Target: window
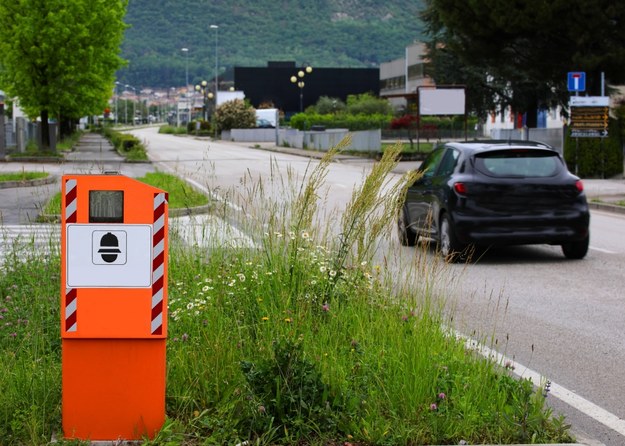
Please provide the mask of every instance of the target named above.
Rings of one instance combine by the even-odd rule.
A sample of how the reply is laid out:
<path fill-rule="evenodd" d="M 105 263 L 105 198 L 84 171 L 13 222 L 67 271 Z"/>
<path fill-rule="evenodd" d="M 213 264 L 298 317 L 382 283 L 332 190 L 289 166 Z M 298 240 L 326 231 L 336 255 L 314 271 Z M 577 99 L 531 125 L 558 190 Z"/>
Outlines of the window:
<path fill-rule="evenodd" d="M 548 177 L 556 175 L 562 166 L 556 153 L 542 150 L 522 149 L 511 149 L 513 150 L 496 151 L 480 154 L 475 157 L 475 166 L 478 171 L 486 175 L 494 177 Z"/>
<path fill-rule="evenodd" d="M 450 149 L 446 151 L 446 152 L 441 162 L 438 170 L 437 175 L 442 176 L 448 176 L 452 174 L 455 168 L 457 161 L 459 157 L 459 152 L 454 149 Z"/>
<path fill-rule="evenodd" d="M 89 223 L 123 223 L 124 193 L 123 191 L 113 191 L 91 190 L 89 193 Z"/>
<path fill-rule="evenodd" d="M 423 175 L 424 178 L 432 177 L 436 171 L 439 165 L 445 151 L 445 147 L 440 147 L 442 148 L 435 149 L 424 161 L 419 170 Z"/>

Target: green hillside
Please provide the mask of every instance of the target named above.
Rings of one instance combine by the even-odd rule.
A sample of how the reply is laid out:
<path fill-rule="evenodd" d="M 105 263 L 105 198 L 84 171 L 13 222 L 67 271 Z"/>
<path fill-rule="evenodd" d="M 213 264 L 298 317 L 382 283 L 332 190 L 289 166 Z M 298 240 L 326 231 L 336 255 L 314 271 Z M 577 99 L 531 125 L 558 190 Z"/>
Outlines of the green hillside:
<path fill-rule="evenodd" d="M 305 63 L 320 67 L 376 67 L 382 62 L 403 57 L 405 46 L 422 37 L 422 25 L 418 17 L 422 1 L 322 0 L 130 0 L 126 20 L 128 26 L 121 54 L 128 61 L 128 66 L 118 73 L 119 81 L 139 87 L 170 87 L 183 85 L 185 81 L 187 59 L 181 48 L 188 48 L 189 82 L 212 78 L 215 65 L 215 39 L 217 43 L 220 75 L 228 74 L 227 69 L 235 66 L 265 66 L 268 61 L 295 61 L 299 66 Z M 219 30 L 211 29 L 209 25 L 219 25 Z"/>

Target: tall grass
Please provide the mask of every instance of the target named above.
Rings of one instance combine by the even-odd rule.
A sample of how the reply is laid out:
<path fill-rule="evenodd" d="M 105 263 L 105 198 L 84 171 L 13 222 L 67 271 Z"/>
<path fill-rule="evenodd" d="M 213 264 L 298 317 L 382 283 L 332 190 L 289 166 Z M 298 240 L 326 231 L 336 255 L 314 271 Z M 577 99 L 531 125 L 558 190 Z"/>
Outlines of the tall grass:
<path fill-rule="evenodd" d="M 214 237 L 210 248 L 191 247 L 172 241 L 169 268 L 169 328 L 167 370 L 167 421 L 159 435 L 145 444 L 234 444 L 245 441 L 251 444 L 426 444 L 560 442 L 570 441 L 566 426 L 545 407 L 545 394 L 527 381 L 518 382 L 502 367 L 465 348 L 464 343 L 446 333 L 443 305 L 433 292 L 435 281 L 444 281 L 445 265 L 426 252 L 415 252 L 414 263 L 400 271 L 390 268 L 391 262 L 379 249 L 381 241 L 388 238 L 408 176 L 397 182 L 388 179 L 400 149 L 388 151 L 355 191 L 346 209 L 333 220 L 322 211 L 324 183 L 334 152 L 309 169 L 303 181 L 294 183 L 294 172 L 277 173 L 264 180 L 247 178 L 231 199 L 244 200 L 245 220 L 224 214 L 256 238 L 254 247 L 234 248 Z M 3 314 L 17 331 L 2 333 L 0 388 L 0 436 L 8 444 L 44 444 L 52 432 L 60 431 L 60 377 L 58 321 L 58 257 L 48 262 L 39 259 L 5 268 L 1 289 L 3 301 L 12 302 Z"/>
<path fill-rule="evenodd" d="M 59 323 L 58 313 L 59 289 L 58 283 L 59 265 L 58 252 L 48 261 L 42 256 L 20 249 L 20 254 L 7 257 L 0 280 L 0 438 L 3 445 L 21 444 L 38 445 L 47 444 L 53 431 L 58 430 L 60 418 L 61 378 Z"/>

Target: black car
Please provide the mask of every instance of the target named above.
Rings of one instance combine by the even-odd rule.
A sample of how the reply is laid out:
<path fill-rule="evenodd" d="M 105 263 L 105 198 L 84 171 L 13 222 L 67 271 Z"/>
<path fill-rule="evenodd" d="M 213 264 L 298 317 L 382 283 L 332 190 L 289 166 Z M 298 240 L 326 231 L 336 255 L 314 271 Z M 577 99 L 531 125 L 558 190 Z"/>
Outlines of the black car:
<path fill-rule="evenodd" d="M 442 255 L 453 260 L 464 259 L 471 246 L 542 244 L 561 245 L 563 253 L 569 259 L 581 259 L 587 254 L 589 243 L 589 209 L 581 180 L 569 172 L 561 156 L 551 146 L 533 141 L 480 141 L 482 142 L 447 143 L 434 149 L 420 166 L 418 179 L 409 186 L 398 221 L 399 237 L 403 245 L 415 245 L 421 236 L 432 238 L 437 242 Z"/>

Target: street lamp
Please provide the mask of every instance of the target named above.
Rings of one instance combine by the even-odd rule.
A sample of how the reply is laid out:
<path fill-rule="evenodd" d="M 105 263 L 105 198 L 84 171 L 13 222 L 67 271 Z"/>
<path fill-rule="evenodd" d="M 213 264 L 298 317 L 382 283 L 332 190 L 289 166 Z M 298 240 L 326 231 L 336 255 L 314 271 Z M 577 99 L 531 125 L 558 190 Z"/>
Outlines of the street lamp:
<path fill-rule="evenodd" d="M 124 123 L 126 126 L 128 122 L 127 117 L 127 106 L 128 100 L 125 94 L 124 97 Z M 126 92 L 129 85 L 125 84 L 127 85 L 124 85 L 124 92 Z"/>
<path fill-rule="evenodd" d="M 135 123 L 135 101 L 133 96 L 132 107 L 132 125 L 136 124 Z M 125 88 L 127 89 L 129 88 L 133 90 L 134 94 L 135 98 L 136 97 L 137 89 L 134 87 L 126 83 Z M 126 124 L 128 123 L 127 118 L 127 100 L 126 98 L 125 107 L 125 116 Z"/>
<path fill-rule="evenodd" d="M 313 70 L 311 66 L 307 66 L 302 69 L 298 71 L 296 75 L 291 76 L 290 81 L 298 86 L 300 90 L 300 113 L 303 112 L 303 91 L 305 84 L 303 79 L 306 74 L 310 74 Z"/>
<path fill-rule="evenodd" d="M 214 25 L 210 25 L 210 28 L 215 30 L 215 90 L 214 88 L 215 93 L 215 97 L 217 97 L 218 87 L 218 31 L 219 27 L 220 26 L 212 24 Z"/>
<path fill-rule="evenodd" d="M 188 70 L 188 57 L 189 49 L 187 48 L 182 48 L 181 50 L 186 56 L 186 70 L 185 85 L 185 89 L 188 88 L 189 83 Z"/>
<path fill-rule="evenodd" d="M 118 86 L 122 84 L 121 83 L 117 81 L 115 81 L 115 125 L 119 124 L 118 123 L 119 106 L 118 101 L 119 96 L 118 91 Z"/>
<path fill-rule="evenodd" d="M 208 82 L 202 79 L 201 83 L 195 86 L 196 91 L 201 93 L 203 100 L 203 118 L 206 122 L 208 119 L 208 99 L 212 97 L 212 93 L 209 92 L 207 86 Z"/>

